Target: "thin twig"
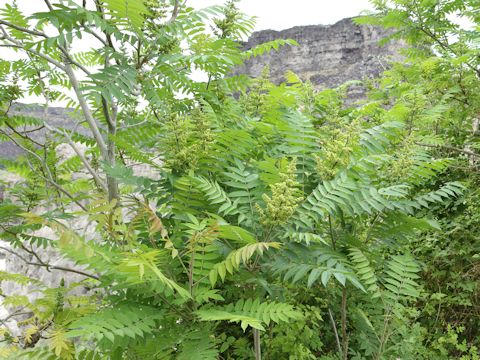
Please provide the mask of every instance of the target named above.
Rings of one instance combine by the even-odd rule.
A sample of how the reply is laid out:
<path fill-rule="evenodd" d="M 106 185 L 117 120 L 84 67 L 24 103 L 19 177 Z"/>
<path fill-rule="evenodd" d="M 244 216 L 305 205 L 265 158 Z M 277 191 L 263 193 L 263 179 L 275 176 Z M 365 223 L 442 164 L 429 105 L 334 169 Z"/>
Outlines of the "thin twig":
<path fill-rule="evenodd" d="M 343 354 L 341 344 L 338 333 L 337 329 L 333 316 L 331 309 L 329 307 L 328 311 L 330 320 L 333 328 L 336 341 L 337 349 L 341 357 L 343 358 Z"/>
<path fill-rule="evenodd" d="M 8 35 L 3 26 L 0 25 L 0 31 L 4 34 L 3 38 L 11 43 L 9 47 L 14 47 L 20 49 L 21 49 L 26 52 L 32 54 L 45 60 L 63 71 L 66 71 L 66 67 L 56 60 L 49 56 L 32 49 L 33 48 L 27 48 L 20 42 Z"/>
<path fill-rule="evenodd" d="M 52 5 L 51 4 L 49 0 L 44 0 L 45 3 L 50 11 L 53 11 L 54 10 Z"/>
<path fill-rule="evenodd" d="M 72 195 L 66 190 L 57 183 L 55 181 L 48 167 L 45 163 L 43 159 L 35 153 L 30 150 L 31 149 L 26 148 L 17 142 L 16 140 L 0 129 L 0 133 L 4 134 L 6 136 L 16 145 L 26 152 L 28 152 L 39 160 L 45 168 L 47 172 L 48 178 L 42 175 L 43 174 L 38 174 L 39 178 L 40 177 L 49 183 L 77 204 L 82 210 L 87 211 L 87 208 L 82 204 Z M 30 168 L 33 170 L 34 168 L 27 157 L 26 161 L 29 163 Z"/>
<path fill-rule="evenodd" d="M 343 351 L 343 360 L 347 360 L 348 356 L 348 345 L 347 324 L 347 291 L 345 285 L 342 290 L 341 316 L 342 339 Z"/>
<path fill-rule="evenodd" d="M 466 154 L 467 155 L 480 158 L 480 154 L 478 154 L 469 150 L 462 149 L 447 145 L 439 145 L 429 144 L 418 142 L 417 142 L 414 144 L 421 146 L 435 148 L 440 148 Z"/>
<path fill-rule="evenodd" d="M 65 132 L 50 125 L 45 124 L 46 128 L 62 136 L 66 139 L 70 146 L 74 151 L 80 159 L 84 165 L 86 169 L 92 176 L 96 184 L 104 190 L 102 191 L 108 192 L 107 187 L 99 176 L 91 166 L 87 159 L 85 157 L 70 136 Z"/>
<path fill-rule="evenodd" d="M 33 35 L 38 36 L 45 37 L 43 38 L 48 38 L 48 37 L 45 33 L 35 30 L 31 30 L 14 24 L 7 21 L 3 20 L 0 19 L 0 24 L 19 31 Z"/>
<path fill-rule="evenodd" d="M 44 267 L 48 270 L 46 271 L 55 270 L 69 272 L 78 274 L 87 277 L 97 280 L 101 280 L 98 276 L 91 274 L 85 272 L 80 270 L 70 268 L 61 266 L 51 265 L 44 262 L 38 263 L 32 262 L 25 258 L 21 255 L 7 248 L 0 246 L 0 249 L 4 250 L 11 254 L 16 256 L 26 263 L 28 265 L 43 267 Z"/>
<path fill-rule="evenodd" d="M 5 323 L 13 317 L 18 316 L 31 314 L 32 312 L 30 311 L 26 312 L 22 311 L 26 308 L 25 307 L 21 307 L 21 308 L 14 312 L 13 312 L 6 317 L 0 321 L 0 325 L 3 326 L 4 326 Z"/>

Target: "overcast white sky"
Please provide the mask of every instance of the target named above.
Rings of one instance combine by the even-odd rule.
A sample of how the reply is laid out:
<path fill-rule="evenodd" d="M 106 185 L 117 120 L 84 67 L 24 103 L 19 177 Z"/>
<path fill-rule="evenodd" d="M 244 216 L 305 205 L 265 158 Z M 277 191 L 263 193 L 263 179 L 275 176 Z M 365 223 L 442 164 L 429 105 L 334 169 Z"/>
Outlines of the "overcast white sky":
<path fill-rule="evenodd" d="M 249 15 L 257 17 L 257 30 L 271 29 L 278 30 L 286 29 L 294 26 L 320 24 L 331 24 L 346 17 L 350 17 L 359 15 L 361 11 L 373 9 L 368 0 L 266 0 L 241 0 L 238 5 L 242 11 Z M 195 7 L 203 7 L 222 3 L 222 1 L 214 0 L 188 0 L 188 4 Z"/>
<path fill-rule="evenodd" d="M 359 15 L 361 11 L 372 8 L 368 0 L 261 0 L 241 0 L 238 5 L 242 11 L 249 15 L 257 17 L 257 30 L 270 29 L 280 30 L 300 25 L 325 24 L 331 24 L 346 17 L 350 17 Z M 40 0 L 16 0 L 22 10 L 29 13 L 39 11 L 47 11 L 44 2 Z M 196 8 L 200 8 L 215 5 L 223 4 L 225 0 L 187 0 L 187 4 Z M 7 3 L 11 3 L 13 0 L 0 0 L 0 5 Z"/>

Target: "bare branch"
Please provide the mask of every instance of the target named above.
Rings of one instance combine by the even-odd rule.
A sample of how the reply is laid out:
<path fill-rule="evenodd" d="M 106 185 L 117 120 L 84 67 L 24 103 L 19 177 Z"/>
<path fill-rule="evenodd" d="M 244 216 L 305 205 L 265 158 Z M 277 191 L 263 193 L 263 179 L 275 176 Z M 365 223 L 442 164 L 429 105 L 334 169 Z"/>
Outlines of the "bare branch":
<path fill-rule="evenodd" d="M 65 66 L 66 73 L 69 78 L 73 88 L 76 94 L 83 112 L 84 116 L 95 139 L 102 155 L 105 160 L 108 160 L 108 153 L 107 146 L 99 130 L 98 124 L 96 120 L 95 120 L 86 100 L 80 88 L 79 83 L 72 68 L 70 64 L 67 63 Z"/>
<path fill-rule="evenodd" d="M 185 1 L 181 6 L 180 4 L 180 0 L 176 0 L 174 6 L 174 10 L 173 8 L 172 14 L 170 18 L 164 25 L 168 25 L 174 22 L 176 19 L 178 15 L 181 8 L 186 5 L 186 0 Z"/>
<path fill-rule="evenodd" d="M 11 313 L 3 319 L 0 322 L 0 326 L 5 326 L 8 321 L 12 318 L 16 316 L 27 315 L 31 314 L 33 312 L 29 311 L 22 311 L 26 308 L 23 306 Z"/>
<path fill-rule="evenodd" d="M 45 3 L 50 11 L 53 11 L 54 10 L 52 5 L 51 4 L 49 0 L 44 0 Z"/>
<path fill-rule="evenodd" d="M 29 141 L 38 146 L 43 147 L 44 145 L 25 135 L 25 132 L 21 133 L 14 128 L 8 121 L 5 121 L 5 125 L 17 135 L 23 138 L 24 139 Z"/>
<path fill-rule="evenodd" d="M 43 126 L 40 126 L 36 128 L 28 130 L 23 130 L 22 133 L 24 134 L 31 133 L 41 130 L 45 128 L 45 126 L 41 125 Z"/>
<path fill-rule="evenodd" d="M 480 158 L 480 154 L 478 154 L 474 152 L 468 150 L 462 149 L 447 145 L 437 145 L 429 144 L 418 142 L 416 142 L 417 145 L 426 147 L 442 149 L 450 150 L 456 152 L 463 153 L 467 155 Z"/>
<path fill-rule="evenodd" d="M 42 262 L 43 263 L 38 263 L 32 262 L 16 252 L 12 251 L 12 250 L 5 247 L 0 246 L 0 250 L 1 249 L 11 254 L 16 256 L 26 263 L 28 265 L 35 266 L 44 267 L 48 270 L 46 271 L 55 270 L 69 272 L 74 273 L 97 280 L 101 280 L 98 276 L 84 272 L 84 271 L 61 266 L 52 265 Z"/>
<path fill-rule="evenodd" d="M 97 185 L 99 186 L 106 192 L 108 191 L 106 185 L 92 167 L 88 161 L 72 139 L 69 134 L 48 124 L 45 124 L 45 127 L 49 130 L 58 134 L 64 137 L 68 142 L 71 148 L 73 149 L 84 165 L 86 169 L 92 176 Z"/>
<path fill-rule="evenodd" d="M 2 31 L 3 35 L 3 39 L 7 40 L 11 43 L 10 46 L 11 47 L 17 48 L 41 58 L 42 58 L 63 71 L 66 71 L 66 67 L 61 64 L 61 63 L 49 56 L 32 49 L 33 48 L 27 48 L 20 42 L 8 35 L 4 28 L 0 24 L 0 31 Z"/>
<path fill-rule="evenodd" d="M 337 329 L 333 316 L 331 309 L 329 308 L 328 310 L 330 319 L 334 332 L 337 348 L 339 354 L 343 359 L 343 354 L 341 345 Z"/>
<path fill-rule="evenodd" d="M 83 27 L 87 32 L 93 36 L 102 43 L 103 46 L 108 47 L 109 45 L 103 38 L 92 29 L 89 26 L 83 25 Z"/>
<path fill-rule="evenodd" d="M 40 36 L 45 38 L 49 38 L 48 37 L 45 33 L 35 30 L 31 30 L 14 24 L 7 21 L 3 20 L 0 19 L 0 24 L 16 30 L 36 36 Z"/>

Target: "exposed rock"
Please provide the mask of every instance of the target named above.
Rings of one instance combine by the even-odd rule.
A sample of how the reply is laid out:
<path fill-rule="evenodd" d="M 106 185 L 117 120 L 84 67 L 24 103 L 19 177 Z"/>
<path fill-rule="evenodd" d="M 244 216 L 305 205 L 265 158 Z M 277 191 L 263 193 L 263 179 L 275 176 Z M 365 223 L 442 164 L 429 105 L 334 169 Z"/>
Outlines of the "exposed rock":
<path fill-rule="evenodd" d="M 244 45 L 244 49 L 249 49 L 260 44 L 277 39 L 292 39 L 298 42 L 299 46 L 285 46 L 268 54 L 250 59 L 242 66 L 235 70 L 235 74 L 245 74 L 255 77 L 259 76 L 265 65 L 269 65 L 271 80 L 277 84 L 285 80 L 284 75 L 287 70 L 293 71 L 304 80 L 308 80 L 318 89 L 336 87 L 348 81 L 375 77 L 385 70 L 391 60 L 400 60 L 399 50 L 405 45 L 399 42 L 390 42 L 383 46 L 379 45 L 379 41 L 388 35 L 388 31 L 378 27 L 356 25 L 350 17 L 340 21 L 333 25 L 326 26 L 322 25 L 302 26 L 280 31 L 266 30 L 253 33 L 249 40 Z M 350 95 L 355 99 L 362 97 L 362 92 L 358 90 Z"/>
<path fill-rule="evenodd" d="M 59 107 L 49 107 L 46 112 L 44 106 L 33 104 L 13 104 L 8 115 L 19 115 L 41 119 L 47 119 L 49 124 L 57 128 L 72 129 L 76 127 L 77 132 L 87 135 L 89 133 L 87 129 L 81 126 L 76 126 L 77 121 L 76 117 L 77 117 L 73 110 Z M 0 142 L 0 158 L 7 158 L 12 159 L 23 153 L 24 151 L 11 142 Z M 40 143 L 44 142 L 47 131 L 43 128 L 39 130 L 29 133 L 29 136 Z M 28 128 L 28 130 L 34 130 L 38 127 L 33 126 Z"/>

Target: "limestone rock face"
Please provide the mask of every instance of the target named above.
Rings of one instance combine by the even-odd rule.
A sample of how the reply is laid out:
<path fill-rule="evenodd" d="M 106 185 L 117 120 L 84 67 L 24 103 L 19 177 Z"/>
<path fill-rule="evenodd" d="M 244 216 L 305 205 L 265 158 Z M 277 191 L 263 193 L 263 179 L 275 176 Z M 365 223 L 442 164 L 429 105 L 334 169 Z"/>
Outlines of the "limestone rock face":
<path fill-rule="evenodd" d="M 318 89 L 336 87 L 347 81 L 376 77 L 387 68 L 389 60 L 401 60 L 399 51 L 404 45 L 399 42 L 391 42 L 383 46 L 379 46 L 379 41 L 389 34 L 386 30 L 372 26 L 360 26 L 355 24 L 350 17 L 328 26 L 321 25 L 301 26 L 281 31 L 266 30 L 253 33 L 249 40 L 243 45 L 246 50 L 260 44 L 277 39 L 292 39 L 298 42 L 298 46 L 285 46 L 268 54 L 250 59 L 242 66 L 235 70 L 235 74 L 246 74 L 253 77 L 259 76 L 265 65 L 269 65 L 270 69 L 271 80 L 277 84 L 284 81 L 284 75 L 287 70 L 291 70 L 304 80 L 308 80 Z"/>

